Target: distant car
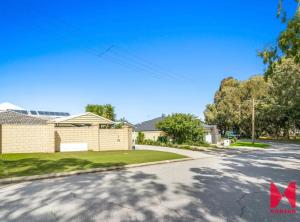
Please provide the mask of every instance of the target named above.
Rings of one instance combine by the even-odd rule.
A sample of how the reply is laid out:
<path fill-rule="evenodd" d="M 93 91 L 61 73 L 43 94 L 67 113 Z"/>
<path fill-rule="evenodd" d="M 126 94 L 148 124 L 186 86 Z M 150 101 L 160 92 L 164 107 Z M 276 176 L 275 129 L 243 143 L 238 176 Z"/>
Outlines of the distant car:
<path fill-rule="evenodd" d="M 236 133 L 232 131 L 226 131 L 225 136 L 225 138 L 232 139 L 234 138 L 239 139 L 240 138 L 240 134 Z"/>

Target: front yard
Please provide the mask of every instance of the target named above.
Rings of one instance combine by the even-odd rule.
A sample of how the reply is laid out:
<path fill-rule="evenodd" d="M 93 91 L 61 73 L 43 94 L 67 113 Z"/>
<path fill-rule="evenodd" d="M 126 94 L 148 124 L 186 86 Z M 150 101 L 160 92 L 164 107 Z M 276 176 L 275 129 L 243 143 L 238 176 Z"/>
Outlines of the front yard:
<path fill-rule="evenodd" d="M 65 172 L 77 170 L 81 170 L 95 168 L 100 168 L 114 166 L 124 166 L 124 165 L 141 163 L 158 161 L 176 159 L 185 158 L 185 156 L 167 152 L 139 150 L 128 150 L 124 151 L 114 151 L 92 152 L 81 152 L 59 153 L 44 153 L 22 154 L 4 154 L 0 155 L 0 178 L 4 178 L 20 176 L 24 176 L 39 175 L 51 173 Z"/>

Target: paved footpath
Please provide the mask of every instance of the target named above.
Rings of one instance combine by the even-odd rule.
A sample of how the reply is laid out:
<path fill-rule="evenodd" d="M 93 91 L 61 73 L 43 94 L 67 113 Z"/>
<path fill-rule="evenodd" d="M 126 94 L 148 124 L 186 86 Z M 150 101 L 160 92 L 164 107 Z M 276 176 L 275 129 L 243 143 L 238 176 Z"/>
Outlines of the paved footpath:
<path fill-rule="evenodd" d="M 300 215 L 300 145 L 273 144 L 275 149 L 244 152 L 225 152 L 209 154 L 203 153 L 195 160 L 134 168 L 126 170 L 102 173 L 89 174 L 21 183 L 12 185 L 0 186 L 0 221 L 121 221 L 259 221 L 299 221 Z M 288 184 L 292 180 L 297 181 L 298 185 L 297 194 L 297 214 L 271 214 L 269 206 L 269 186 L 271 181 L 275 182 L 282 193 Z M 290 209 L 288 201 L 284 197 L 278 207 L 282 209 Z"/>

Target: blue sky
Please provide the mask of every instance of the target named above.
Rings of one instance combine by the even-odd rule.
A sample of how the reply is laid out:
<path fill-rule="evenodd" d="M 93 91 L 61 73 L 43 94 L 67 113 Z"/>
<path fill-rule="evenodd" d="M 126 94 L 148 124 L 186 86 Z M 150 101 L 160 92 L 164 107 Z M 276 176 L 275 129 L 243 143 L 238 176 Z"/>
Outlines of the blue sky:
<path fill-rule="evenodd" d="M 56 111 L 67 111 L 73 114 L 83 112 L 86 104 L 102 104 L 109 103 L 115 106 L 118 117 L 124 117 L 134 123 L 174 112 L 188 112 L 202 117 L 206 104 L 212 102 L 214 94 L 223 78 L 230 76 L 243 80 L 254 74 L 263 73 L 264 68 L 261 59 L 257 57 L 257 51 L 274 42 L 279 32 L 284 27 L 276 17 L 277 0 L 251 1 L 234 0 L 228 1 L 219 0 L 211 1 L 94 1 L 87 0 L 67 1 L 20 1 L 0 1 L 0 102 L 10 102 L 28 109 L 34 109 Z M 293 0 L 285 0 L 285 7 L 290 15 L 296 6 Z"/>

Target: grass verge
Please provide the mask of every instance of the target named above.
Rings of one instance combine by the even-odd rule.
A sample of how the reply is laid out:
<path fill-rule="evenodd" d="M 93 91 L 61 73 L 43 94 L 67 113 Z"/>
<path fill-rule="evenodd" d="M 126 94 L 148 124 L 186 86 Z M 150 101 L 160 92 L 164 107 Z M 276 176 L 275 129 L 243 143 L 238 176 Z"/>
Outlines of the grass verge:
<path fill-rule="evenodd" d="M 266 148 L 270 146 L 269 144 L 261 143 L 259 143 L 255 142 L 254 144 L 251 142 L 246 142 L 238 141 L 234 143 L 229 146 L 242 147 L 249 147 L 262 148 Z"/>
<path fill-rule="evenodd" d="M 167 152 L 139 150 L 128 150 L 124 151 L 113 151 L 91 152 L 79 152 L 57 153 L 43 153 L 21 154 L 4 154 L 0 155 L 0 178 L 23 176 L 41 175 L 51 173 L 65 172 L 95 168 L 99 168 L 115 166 L 122 166 L 130 164 L 134 164 L 159 161 L 176 159 L 185 158 L 185 156 Z"/>

